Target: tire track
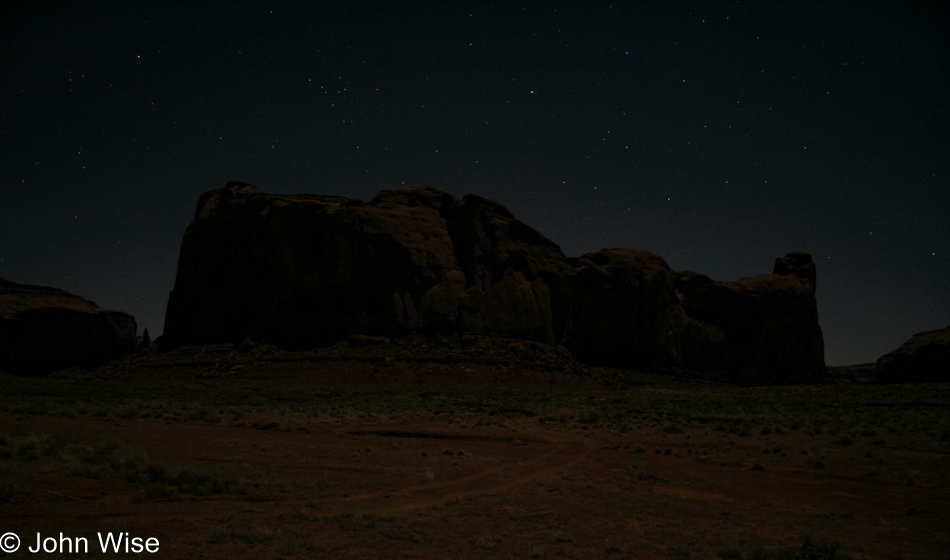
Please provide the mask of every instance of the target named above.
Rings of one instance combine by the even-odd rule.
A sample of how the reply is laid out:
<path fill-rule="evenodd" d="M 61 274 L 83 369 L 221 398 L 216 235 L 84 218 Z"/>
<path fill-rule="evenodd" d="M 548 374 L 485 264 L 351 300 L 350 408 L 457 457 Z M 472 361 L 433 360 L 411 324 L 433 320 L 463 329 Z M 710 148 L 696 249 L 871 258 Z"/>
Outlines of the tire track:
<path fill-rule="evenodd" d="M 533 482 L 540 475 L 569 468 L 586 459 L 593 450 L 599 448 L 600 442 L 579 436 L 550 431 L 526 423 L 516 424 L 519 437 L 479 437 L 479 439 L 509 441 L 517 439 L 532 441 L 535 445 L 543 445 L 549 447 L 544 452 L 526 460 L 508 460 L 498 465 L 470 474 L 450 479 L 405 485 L 388 492 L 374 492 L 351 496 L 342 500 L 341 505 L 360 505 L 362 510 L 374 513 L 400 513 L 479 495 L 495 493 Z M 474 439 L 470 436 L 431 431 L 432 425 L 427 424 L 419 427 L 430 431 L 417 433 L 422 437 L 465 440 Z M 399 428 L 399 433 L 406 433 L 411 428 L 403 423 Z M 375 427 L 372 433 L 379 433 L 383 427 Z M 345 429 L 336 430 L 340 433 L 354 433 Z"/>

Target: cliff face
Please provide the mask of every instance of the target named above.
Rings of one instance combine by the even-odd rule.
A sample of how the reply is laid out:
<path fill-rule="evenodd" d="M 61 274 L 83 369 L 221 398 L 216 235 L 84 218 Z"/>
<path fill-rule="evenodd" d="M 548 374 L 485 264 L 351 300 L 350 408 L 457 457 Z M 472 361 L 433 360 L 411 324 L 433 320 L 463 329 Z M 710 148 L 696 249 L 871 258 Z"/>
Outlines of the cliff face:
<path fill-rule="evenodd" d="M 774 274 L 732 282 L 714 282 L 696 273 L 675 272 L 656 254 L 632 249 L 608 249 L 568 259 L 553 242 L 521 222 L 499 203 L 471 195 L 460 200 L 430 187 L 416 186 L 380 193 L 369 203 L 333 196 L 265 194 L 251 185 L 232 183 L 201 196 L 195 216 L 184 236 L 175 286 L 168 301 L 163 347 L 238 341 L 248 337 L 290 347 L 311 347 L 325 340 L 356 334 L 397 336 L 410 333 L 454 335 L 477 333 L 563 345 L 585 361 L 663 371 L 688 369 L 754 382 L 804 381 L 825 368 L 814 296 L 814 267 L 808 254 L 792 254 L 778 261 Z"/>
<path fill-rule="evenodd" d="M 94 303 L 66 291 L 53 288 L 20 284 L 0 279 L 0 368 L 16 374 L 39 375 L 71 367 L 93 368 L 129 354 L 134 348 L 136 341 L 136 323 L 133 317 L 123 312 L 100 308 Z"/>
<path fill-rule="evenodd" d="M 620 248 L 597 251 L 569 261 L 572 267 L 567 277 L 570 289 L 565 312 L 570 319 L 562 340 L 564 344 L 583 360 L 599 364 L 628 366 L 650 371 L 680 371 L 683 365 L 683 356 L 679 347 L 679 340 L 686 322 L 674 284 L 674 276 L 666 262 L 656 255 L 646 251 Z"/>
<path fill-rule="evenodd" d="M 249 185 L 233 184 L 202 196 L 196 216 L 186 232 L 180 256 L 178 273 L 166 312 L 165 342 L 175 345 L 212 343 L 249 337 L 295 347 L 311 346 L 322 338 L 352 334 L 397 335 L 413 332 L 450 334 L 476 332 L 551 342 L 557 337 L 551 291 L 563 276 L 564 256 L 556 245 L 518 221 L 501 205 L 472 195 L 460 201 L 429 187 L 410 187 L 394 192 L 384 191 L 367 204 L 337 197 L 268 195 Z"/>
<path fill-rule="evenodd" d="M 731 282 L 717 282 L 695 272 L 677 272 L 675 283 L 688 321 L 680 339 L 686 370 L 723 374 L 738 383 L 814 382 L 826 376 L 823 337 L 819 326 L 815 290 L 816 286 L 815 267 L 809 254 L 791 253 L 776 261 L 773 273 Z"/>

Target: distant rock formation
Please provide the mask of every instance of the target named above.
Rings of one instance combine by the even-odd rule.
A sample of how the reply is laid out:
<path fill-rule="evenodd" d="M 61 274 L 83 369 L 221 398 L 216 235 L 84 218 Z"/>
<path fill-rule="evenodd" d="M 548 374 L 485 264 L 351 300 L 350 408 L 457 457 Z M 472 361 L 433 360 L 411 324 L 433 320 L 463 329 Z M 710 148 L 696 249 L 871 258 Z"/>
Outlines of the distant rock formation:
<path fill-rule="evenodd" d="M 934 330 L 917 333 L 897 349 L 879 358 L 876 364 L 876 373 L 877 381 L 883 383 L 909 383 L 942 382 L 950 381 L 950 326 L 943 329 Z"/>
<path fill-rule="evenodd" d="M 568 259 L 556 244 L 515 218 L 502 204 L 473 195 L 458 199 L 425 185 L 381 192 L 368 203 L 335 196 L 265 194 L 252 185 L 234 182 L 203 195 L 183 240 L 175 285 L 169 297 L 162 348 L 257 339 L 290 348 L 304 348 L 354 335 L 396 337 L 414 333 L 448 336 L 474 334 L 531 340 L 565 347 L 584 361 L 656 371 L 687 371 L 716 374 L 738 381 L 759 383 L 811 381 L 824 375 L 823 342 L 817 319 L 814 264 L 806 253 L 793 253 L 777 261 L 773 274 L 732 282 L 716 282 L 695 273 L 672 271 L 658 255 L 635 249 L 607 249 Z"/>
<path fill-rule="evenodd" d="M 94 303 L 60 289 L 19 284 L 0 278 L 0 368 L 11 373 L 26 375 L 39 375 L 75 366 L 92 368 L 129 354 L 134 349 L 136 341 L 136 323 L 133 317 L 123 312 L 100 308 Z"/>

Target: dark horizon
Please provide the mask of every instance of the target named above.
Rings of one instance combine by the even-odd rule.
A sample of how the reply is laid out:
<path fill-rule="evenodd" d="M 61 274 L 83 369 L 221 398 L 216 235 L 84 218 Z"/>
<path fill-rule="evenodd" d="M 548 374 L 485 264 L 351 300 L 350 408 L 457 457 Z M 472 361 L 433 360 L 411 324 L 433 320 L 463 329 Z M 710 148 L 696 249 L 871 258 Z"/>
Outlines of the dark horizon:
<path fill-rule="evenodd" d="M 314 193 L 370 200 L 378 191 L 425 183 L 460 198 L 470 193 L 496 200 L 573 256 L 615 246 L 654 251 L 672 267 L 727 281 L 771 272 L 775 259 L 795 251 L 810 252 L 816 261 L 818 307 L 829 366 L 872 362 L 918 332 L 950 325 L 950 227 L 947 36 L 945 12 L 931 3 L 833 3 L 821 5 L 695 4 L 458 4 L 424 8 L 408 4 L 377 3 L 181 9 L 56 3 L 19 6 L 5 17 L 0 94 L 4 107 L 0 184 L 0 276 L 14 282 L 57 287 L 130 314 L 155 338 L 161 333 L 168 294 L 174 282 L 181 239 L 201 194 L 238 179 L 275 194 Z"/>

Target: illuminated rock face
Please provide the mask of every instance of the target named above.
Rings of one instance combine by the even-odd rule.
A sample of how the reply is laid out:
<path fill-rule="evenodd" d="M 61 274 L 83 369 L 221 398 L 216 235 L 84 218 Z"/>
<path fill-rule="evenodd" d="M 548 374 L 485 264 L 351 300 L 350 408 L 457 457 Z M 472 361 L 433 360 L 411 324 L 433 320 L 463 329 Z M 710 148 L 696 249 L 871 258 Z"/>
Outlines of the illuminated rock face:
<path fill-rule="evenodd" d="M 94 303 L 62 290 L 47 287 L 24 285 L 0 279 L 0 368 L 12 373 L 27 375 L 39 375 L 71 367 L 93 368 L 129 354 L 136 345 L 136 323 L 133 317 L 123 312 L 100 308 Z"/>
<path fill-rule="evenodd" d="M 632 249 L 607 249 L 568 259 L 554 242 L 521 222 L 499 203 L 472 195 L 459 199 L 425 185 L 380 192 L 371 202 L 319 195 L 270 195 L 244 183 L 233 183 L 203 195 L 183 241 L 175 286 L 168 303 L 162 347 L 239 341 L 248 338 L 301 349 L 353 334 L 395 336 L 413 333 L 447 335 L 481 334 L 564 345 L 584 361 L 650 370 L 710 372 L 754 382 L 804 381 L 825 370 L 814 296 L 814 267 L 808 254 L 792 254 L 778 261 L 775 274 L 730 283 L 713 282 L 693 273 L 675 272 L 656 254 Z M 740 351 L 753 343 L 760 345 L 747 356 Z M 733 324 L 746 318 L 750 325 Z"/>
<path fill-rule="evenodd" d="M 879 358 L 876 364 L 876 377 L 879 382 L 888 383 L 904 383 L 945 382 L 950 381 L 950 327 L 917 333 L 897 349 Z"/>

